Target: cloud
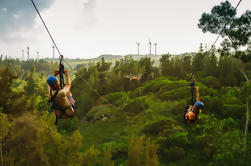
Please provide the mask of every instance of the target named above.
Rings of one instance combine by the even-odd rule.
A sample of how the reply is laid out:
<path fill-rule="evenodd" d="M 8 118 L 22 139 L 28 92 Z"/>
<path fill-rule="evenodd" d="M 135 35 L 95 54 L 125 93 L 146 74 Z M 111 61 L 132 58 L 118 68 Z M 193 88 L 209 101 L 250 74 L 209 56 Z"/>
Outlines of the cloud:
<path fill-rule="evenodd" d="M 78 28 L 87 27 L 85 26 L 90 26 L 94 25 L 97 21 L 97 19 L 95 15 L 95 11 L 94 11 L 96 7 L 97 1 L 98 0 L 76 0 L 77 4 L 79 4 L 81 7 L 79 24 L 76 25 L 80 27 Z"/>
<path fill-rule="evenodd" d="M 31 2 L 31 0 L 0 0 L 0 20 L 1 24 L 0 29 L 0 40 L 7 40 L 8 36 L 12 36 L 9 38 L 13 38 L 13 34 L 15 34 L 20 31 L 21 32 L 32 29 L 35 22 L 35 19 L 37 15 L 33 6 Z M 35 4 L 36 4 L 40 11 L 42 11 L 51 6 L 54 1 L 55 0 L 34 0 Z"/>
<path fill-rule="evenodd" d="M 85 0 L 84 3 L 85 8 L 93 9 L 95 6 L 96 0 Z"/>

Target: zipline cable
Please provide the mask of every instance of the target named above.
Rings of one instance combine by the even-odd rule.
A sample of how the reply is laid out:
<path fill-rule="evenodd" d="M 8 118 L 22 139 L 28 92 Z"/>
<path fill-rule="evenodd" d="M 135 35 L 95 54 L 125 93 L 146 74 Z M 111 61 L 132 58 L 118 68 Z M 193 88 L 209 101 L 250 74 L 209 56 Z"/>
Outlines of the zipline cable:
<path fill-rule="evenodd" d="M 216 39 L 210 49 L 209 52 L 211 52 L 211 51 L 218 40 L 220 36 L 221 36 L 227 25 L 227 23 L 226 21 L 222 29 L 218 35 Z M 242 0 L 240 0 L 236 6 L 234 10 L 234 13 L 236 11 Z M 231 39 L 230 38 L 230 40 L 231 40 Z"/>
<path fill-rule="evenodd" d="M 143 110 L 145 110 L 144 101 L 143 103 L 142 96 L 140 88 L 140 81 L 138 79 L 138 86 L 140 98 L 141 103 Z"/>
<path fill-rule="evenodd" d="M 127 94 L 126 102 L 125 107 L 128 103 L 129 96 L 131 84 L 131 79 L 129 79 L 129 88 Z"/>
<path fill-rule="evenodd" d="M 104 100 L 104 102 L 113 106 L 116 108 L 120 108 L 121 110 L 121 108 L 114 105 L 107 101 L 104 96 L 101 95 L 96 89 L 91 86 L 89 82 L 76 72 L 76 74 L 81 80 L 85 82 L 87 86 L 91 89 L 100 97 Z M 74 69 L 71 64 L 64 59 L 63 58 L 64 63 L 65 61 L 66 63 L 71 69 L 71 70 L 75 70 Z"/>
<path fill-rule="evenodd" d="M 64 59 L 63 56 L 60 51 L 50 32 L 43 19 L 40 13 L 33 0 L 31 0 L 32 3 L 34 7 L 42 22 L 44 26 L 52 41 L 57 51 L 60 56 L 59 59 L 60 57 L 60 68 L 62 64 L 62 61 L 66 62 L 66 64 L 72 69 L 70 70 L 74 70 L 74 69 L 71 64 Z M 102 98 L 103 98 L 104 102 L 106 102 L 106 103 L 118 108 L 118 107 L 108 102 L 98 91 L 89 84 L 87 80 L 86 80 L 76 73 L 88 86 L 90 88 L 99 96 Z M 63 81 L 62 77 L 60 75 L 60 80 L 62 79 L 62 83 Z"/>
<path fill-rule="evenodd" d="M 40 13 L 33 0 L 31 0 L 32 3 L 34 7 L 42 22 L 44 26 L 52 41 L 56 49 L 59 54 L 61 59 L 63 59 L 63 57 L 56 44 L 51 34 L 44 21 Z"/>
<path fill-rule="evenodd" d="M 142 96 L 140 88 L 140 83 L 141 77 L 138 81 L 138 86 L 140 98 L 141 103 L 143 110 L 145 110 L 144 101 L 143 103 Z M 140 60 L 139 58 L 138 65 L 138 70 L 137 68 L 138 72 L 138 78 L 139 76 L 139 68 L 140 64 Z M 143 77 L 143 76 L 144 75 L 140 76 Z"/>

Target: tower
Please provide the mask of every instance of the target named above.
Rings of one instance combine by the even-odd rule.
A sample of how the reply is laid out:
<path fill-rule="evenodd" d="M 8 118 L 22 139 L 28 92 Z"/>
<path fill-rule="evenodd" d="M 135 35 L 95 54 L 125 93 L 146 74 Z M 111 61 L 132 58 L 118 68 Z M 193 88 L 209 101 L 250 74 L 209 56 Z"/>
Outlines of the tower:
<path fill-rule="evenodd" d="M 149 46 L 150 48 L 149 53 L 150 58 L 151 56 L 151 46 L 152 44 L 150 40 L 149 41 Z"/>
<path fill-rule="evenodd" d="M 156 60 L 157 48 L 157 43 L 156 42 L 154 43 L 155 49 L 155 60 Z"/>
<path fill-rule="evenodd" d="M 139 59 L 139 47 L 140 43 L 138 42 L 136 42 L 138 50 L 138 61 Z"/>
<path fill-rule="evenodd" d="M 29 51 L 30 47 L 28 45 L 27 50 L 27 62 L 29 59 Z"/>
<path fill-rule="evenodd" d="M 37 60 L 39 60 L 39 51 L 35 52 L 37 53 Z"/>
<path fill-rule="evenodd" d="M 24 60 L 24 50 L 22 48 L 22 59 L 20 60 Z"/>

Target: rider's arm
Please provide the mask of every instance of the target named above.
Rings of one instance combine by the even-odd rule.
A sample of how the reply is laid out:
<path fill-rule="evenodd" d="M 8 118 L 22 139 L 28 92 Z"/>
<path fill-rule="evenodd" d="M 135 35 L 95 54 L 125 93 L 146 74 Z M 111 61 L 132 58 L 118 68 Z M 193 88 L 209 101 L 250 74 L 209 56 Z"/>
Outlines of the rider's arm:
<path fill-rule="evenodd" d="M 58 69 L 54 71 L 54 75 L 56 78 L 59 73 L 59 70 Z"/>
<path fill-rule="evenodd" d="M 50 100 L 51 96 L 51 91 L 50 93 L 51 89 L 49 85 L 48 87 L 49 97 Z"/>
<path fill-rule="evenodd" d="M 195 86 L 196 92 L 196 102 L 200 102 L 199 95 L 199 86 Z"/>
<path fill-rule="evenodd" d="M 66 78 L 66 84 L 65 89 L 66 87 L 69 91 L 70 90 L 71 84 L 70 80 L 69 71 L 67 70 L 64 71 Z"/>

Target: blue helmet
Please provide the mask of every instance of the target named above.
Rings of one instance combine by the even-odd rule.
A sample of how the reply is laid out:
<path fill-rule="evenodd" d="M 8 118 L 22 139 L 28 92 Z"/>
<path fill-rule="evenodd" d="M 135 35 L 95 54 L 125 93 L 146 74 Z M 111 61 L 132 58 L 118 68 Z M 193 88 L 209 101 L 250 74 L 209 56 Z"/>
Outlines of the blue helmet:
<path fill-rule="evenodd" d="M 204 107 L 204 104 L 201 102 L 195 102 L 195 104 L 196 108 L 201 109 L 205 108 Z"/>
<path fill-rule="evenodd" d="M 55 85 L 58 80 L 57 77 L 56 77 L 52 75 L 47 78 L 47 82 L 51 87 Z"/>

